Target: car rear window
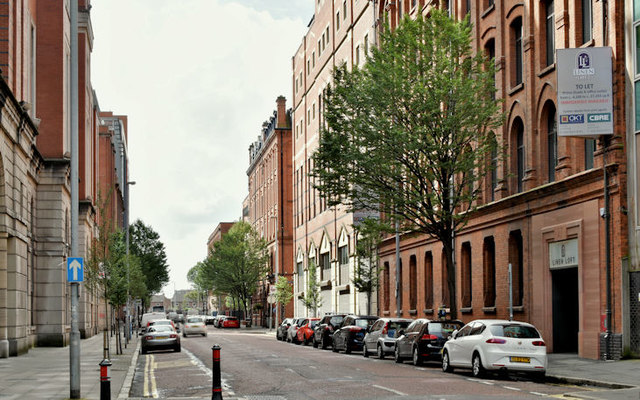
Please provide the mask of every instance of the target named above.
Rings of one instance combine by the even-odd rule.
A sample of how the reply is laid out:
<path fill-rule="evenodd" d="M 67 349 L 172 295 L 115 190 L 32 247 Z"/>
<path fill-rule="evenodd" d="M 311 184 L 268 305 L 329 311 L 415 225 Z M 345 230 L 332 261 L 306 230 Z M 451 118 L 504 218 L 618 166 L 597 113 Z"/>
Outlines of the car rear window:
<path fill-rule="evenodd" d="M 315 327 L 318 323 L 320 321 L 310 321 L 309 326 L 311 328 L 315 328 Z"/>
<path fill-rule="evenodd" d="M 232 321 L 238 320 L 237 319 L 237 317 L 227 317 L 226 319 Z"/>
<path fill-rule="evenodd" d="M 495 336 L 500 337 L 517 338 L 526 339 L 539 338 L 540 336 L 539 332 L 534 328 L 530 326 L 521 325 L 517 324 L 501 324 L 499 325 L 494 325 L 490 326 L 490 332 Z"/>
<path fill-rule="evenodd" d="M 363 328 L 367 328 L 372 325 L 376 322 L 376 320 L 370 319 L 357 319 L 354 321 L 354 325 Z"/>
<path fill-rule="evenodd" d="M 341 324 L 344 318 L 341 316 L 332 316 L 329 322 L 330 325 L 335 326 Z"/>
<path fill-rule="evenodd" d="M 387 336 L 392 338 L 396 337 L 398 331 L 400 330 L 404 330 L 408 327 L 411 322 L 412 321 L 389 321 L 388 324 Z"/>
<path fill-rule="evenodd" d="M 167 325 L 159 325 L 149 328 L 149 332 L 168 332 L 173 331 L 173 328 L 171 326 Z"/>
<path fill-rule="evenodd" d="M 429 334 L 439 337 L 443 337 L 445 338 L 451 335 L 453 331 L 460 328 L 462 324 L 458 324 L 451 322 L 429 322 L 428 327 Z"/>
<path fill-rule="evenodd" d="M 201 318 L 195 317 L 191 317 L 193 318 L 188 318 L 187 322 L 192 323 L 194 323 L 203 322 Z"/>

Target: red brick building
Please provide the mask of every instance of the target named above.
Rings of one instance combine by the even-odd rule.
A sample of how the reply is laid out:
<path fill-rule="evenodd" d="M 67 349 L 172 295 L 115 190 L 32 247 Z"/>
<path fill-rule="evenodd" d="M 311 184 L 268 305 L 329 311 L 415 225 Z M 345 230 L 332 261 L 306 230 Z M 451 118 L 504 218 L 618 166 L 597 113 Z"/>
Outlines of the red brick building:
<path fill-rule="evenodd" d="M 286 109 L 286 99 L 281 96 L 276 99 L 277 108 L 273 115 L 263 124 L 263 128 L 258 140 L 249 146 L 249 166 L 247 170 L 249 195 L 248 200 L 249 222 L 258 233 L 267 241 L 271 274 L 285 276 L 293 285 L 292 216 L 290 212 L 292 208 L 292 157 L 291 152 L 292 146 L 291 111 Z M 259 320 L 253 322 L 264 325 L 268 314 L 267 294 L 275 280 L 271 279 L 271 282 L 263 282 L 254 298 L 262 305 Z M 277 312 L 285 312 L 280 317 L 293 317 L 293 301 Z"/>
<path fill-rule="evenodd" d="M 622 2 L 486 1 L 443 1 L 453 16 L 461 18 L 469 14 L 472 23 L 475 49 L 484 51 L 496 60 L 497 71 L 495 82 L 507 119 L 496 137 L 508 150 L 503 162 L 496 158 L 497 170 L 482 182 L 483 192 L 470 222 L 455 238 L 456 281 L 459 317 L 466 322 L 478 318 L 509 318 L 508 264 L 513 265 L 514 318 L 534 323 L 541 331 L 550 352 L 574 352 L 586 358 L 602 358 L 605 351 L 603 323 L 607 309 L 606 288 L 606 249 L 605 224 L 601 214 L 604 208 L 603 158 L 606 150 L 609 180 L 611 227 L 610 241 L 612 316 L 610 357 L 620 357 L 622 340 L 623 267 L 628 254 L 625 139 L 623 13 Z M 610 46 L 613 52 L 614 133 L 607 148 L 593 140 L 557 137 L 555 48 Z M 436 317 L 438 307 L 449 304 L 441 243 L 424 236 L 405 236 L 401 240 L 400 291 L 401 316 Z M 388 238 L 379 249 L 384 267 L 380 292 L 381 315 L 397 315 L 394 295 L 396 263 L 393 238 Z M 380 1 L 378 17 L 387 16 L 392 27 L 403 14 L 426 14 L 429 10 L 424 1 Z M 603 5 L 607 6 L 607 27 L 603 30 Z M 558 262 L 557 251 L 567 256 Z"/>

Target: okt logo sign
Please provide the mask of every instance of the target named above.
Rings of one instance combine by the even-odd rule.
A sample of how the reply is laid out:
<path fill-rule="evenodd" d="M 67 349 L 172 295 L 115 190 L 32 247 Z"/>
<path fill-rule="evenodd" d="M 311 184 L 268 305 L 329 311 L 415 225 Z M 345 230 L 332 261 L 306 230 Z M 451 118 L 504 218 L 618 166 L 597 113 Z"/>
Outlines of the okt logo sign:
<path fill-rule="evenodd" d="M 584 123 L 584 114 L 570 114 L 566 115 L 561 115 L 560 118 L 560 123 L 563 124 L 580 124 Z"/>

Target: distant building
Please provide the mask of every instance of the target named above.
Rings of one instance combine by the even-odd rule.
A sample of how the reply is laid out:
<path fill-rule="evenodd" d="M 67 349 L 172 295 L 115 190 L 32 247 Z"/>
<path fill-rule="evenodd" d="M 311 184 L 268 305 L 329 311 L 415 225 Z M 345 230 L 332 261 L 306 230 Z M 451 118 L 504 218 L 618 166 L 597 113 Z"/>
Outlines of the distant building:
<path fill-rule="evenodd" d="M 227 233 L 236 222 L 220 222 L 214 230 L 209 237 L 207 241 L 207 255 L 209 255 L 213 250 L 215 243 L 221 240 L 223 235 Z"/>
<path fill-rule="evenodd" d="M 276 99 L 277 109 L 263 125 L 261 134 L 249 148 L 249 168 L 247 169 L 249 194 L 248 199 L 248 219 L 250 224 L 267 243 L 269 255 L 270 278 L 262 281 L 254 298 L 254 303 L 261 304 L 258 320 L 253 323 L 265 325 L 265 319 L 269 314 L 267 300 L 267 294 L 274 282 L 276 273 L 286 277 L 293 285 L 292 220 L 292 200 L 291 111 L 286 111 L 286 99 L 282 95 Z M 286 317 L 293 317 L 293 302 L 290 302 L 283 310 Z"/>

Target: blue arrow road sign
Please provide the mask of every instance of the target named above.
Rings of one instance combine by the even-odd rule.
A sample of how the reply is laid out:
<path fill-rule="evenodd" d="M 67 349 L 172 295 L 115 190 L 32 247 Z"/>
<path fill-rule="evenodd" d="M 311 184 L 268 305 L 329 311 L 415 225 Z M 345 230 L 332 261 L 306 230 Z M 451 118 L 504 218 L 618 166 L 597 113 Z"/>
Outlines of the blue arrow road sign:
<path fill-rule="evenodd" d="M 84 268 L 83 262 L 83 258 L 80 257 L 76 258 L 67 258 L 67 278 L 68 282 L 83 282 Z"/>

